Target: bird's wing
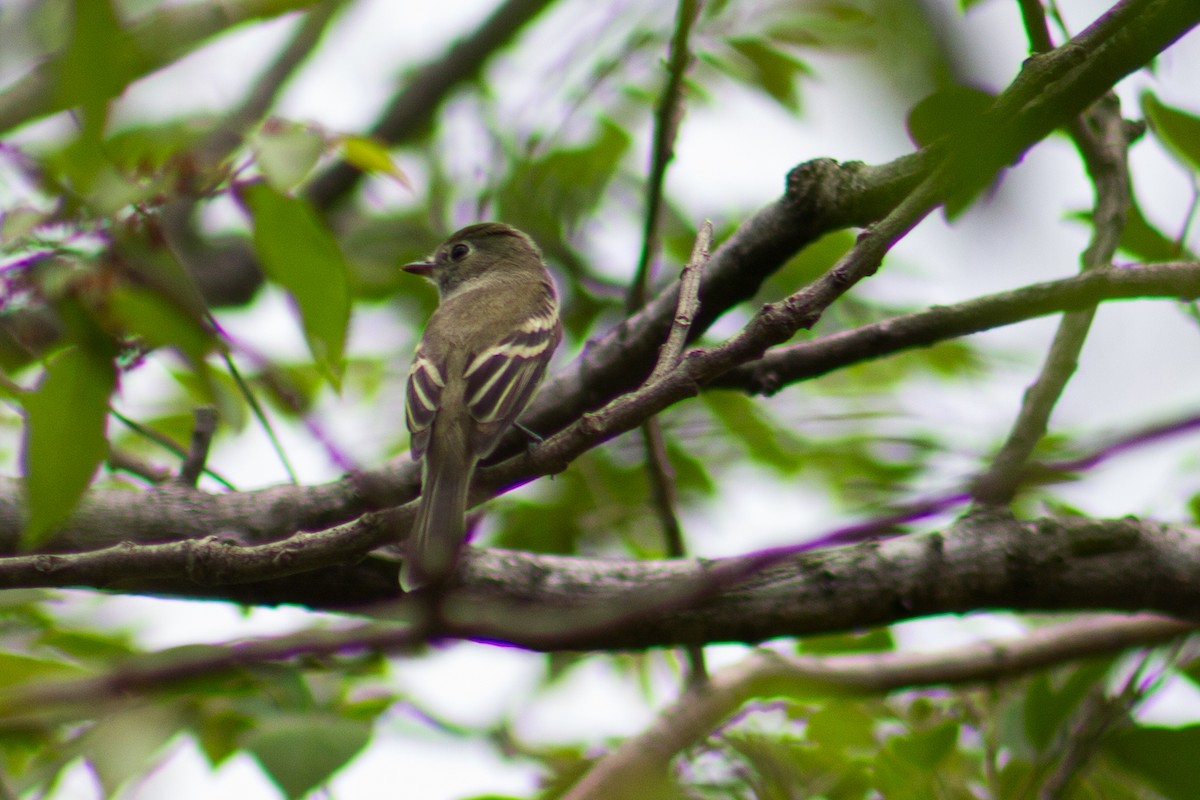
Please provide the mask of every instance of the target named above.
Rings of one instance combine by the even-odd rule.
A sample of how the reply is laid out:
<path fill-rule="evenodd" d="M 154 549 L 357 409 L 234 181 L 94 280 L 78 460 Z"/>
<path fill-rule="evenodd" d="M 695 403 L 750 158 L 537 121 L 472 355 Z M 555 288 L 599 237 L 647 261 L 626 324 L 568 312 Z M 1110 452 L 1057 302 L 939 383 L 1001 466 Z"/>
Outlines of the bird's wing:
<path fill-rule="evenodd" d="M 441 394 L 446 382 L 437 365 L 426 356 L 422 348 L 418 346 L 413 362 L 408 375 L 406 393 L 406 423 L 411 435 L 410 449 L 414 460 L 421 459 L 427 447 L 432 424 L 441 400 Z"/>
<path fill-rule="evenodd" d="M 478 423 L 477 452 L 486 456 L 496 444 L 500 436 L 525 408 L 541 380 L 562 333 L 554 307 L 549 305 L 544 312 L 529 318 L 516 330 L 474 356 L 469 362 L 464 374 L 466 381 L 464 399 L 471 416 Z"/>

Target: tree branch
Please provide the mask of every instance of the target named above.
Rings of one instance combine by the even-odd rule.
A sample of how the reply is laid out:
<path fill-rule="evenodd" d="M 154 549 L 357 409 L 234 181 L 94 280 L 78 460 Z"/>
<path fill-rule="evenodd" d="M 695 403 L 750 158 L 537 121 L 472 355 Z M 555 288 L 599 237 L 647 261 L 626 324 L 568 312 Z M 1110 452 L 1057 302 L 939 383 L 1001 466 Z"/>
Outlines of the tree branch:
<path fill-rule="evenodd" d="M 721 642 L 758 642 L 773 638 L 860 629 L 930 615 L 988 609 L 1027 611 L 1147 611 L 1193 620 L 1200 605 L 1200 530 L 1143 520 L 1042 519 L 1024 523 L 1004 515 L 975 514 L 937 532 L 820 551 L 787 548 L 725 559 L 641 561 L 542 555 L 468 547 L 453 590 L 446 598 L 444 637 L 508 643 L 535 650 L 617 650 Z M 220 597 L 242 602 L 285 602 L 393 616 L 406 607 L 387 604 L 399 598 L 397 561 L 372 556 L 358 563 L 347 551 L 367 552 L 392 530 L 385 520 L 369 519 L 336 532 L 306 535 L 286 543 L 245 547 L 228 542 L 117 548 L 93 554 L 0 558 L 0 587 L 93 586 L 189 597 Z"/>
<path fill-rule="evenodd" d="M 403 504 L 417 497 L 420 471 L 404 456 L 377 470 L 354 474 L 330 483 L 301 487 L 284 485 L 249 491 L 212 494 L 170 484 L 140 492 L 93 490 L 86 495 L 67 528 L 49 544 L 55 551 L 94 550 L 128 541 L 141 543 L 200 538 L 222 532 L 251 544 L 279 540 L 298 531 L 317 531 L 348 522 L 364 512 Z M 761 359 L 723 373 L 706 383 L 706 388 L 737 388 L 754 393 L 773 393 L 781 387 L 855 363 L 1107 299 L 1200 298 L 1200 263 L 1180 262 L 1098 271 L 904 316 L 771 351 Z M 563 467 L 540 452 L 540 446 L 509 462 L 483 471 L 495 491 Z M 22 492 L 19 480 L 0 477 L 0 552 L 14 552 L 22 523 Z M 572 434 L 580 440 L 563 446 L 586 449 L 616 435 L 598 419 Z M 634 410 L 638 422 L 654 413 L 650 404 Z"/>
<path fill-rule="evenodd" d="M 701 309 L 692 329 L 693 339 L 705 331 L 724 311 L 755 295 L 764 280 L 801 249 L 832 230 L 871 224 L 887 215 L 946 154 L 944 148 L 934 146 L 879 167 L 821 159 L 800 165 L 789 174 L 785 195 L 750 218 L 713 255 L 700 289 Z M 1200 5 L 1187 0 L 1124 0 L 1076 37 L 1050 53 L 1028 60 L 1014 82 L 1000 95 L 985 118 L 984 134 L 971 143 L 978 160 L 1000 166 L 1016 161 L 1022 152 L 1080 113 L 1121 78 L 1140 67 L 1200 22 Z M 664 340 L 676 306 L 678 286 L 671 286 L 635 315 L 589 345 L 582 358 L 546 382 L 525 419 L 525 425 L 542 432 L 555 432 L 620 394 L 639 386 L 652 367 L 659 342 Z M 501 444 L 496 457 L 506 457 L 523 449 L 524 441 L 514 435 Z"/>
<path fill-rule="evenodd" d="M 1065 314 L 1059 324 L 1039 374 L 1027 391 L 1008 437 L 986 470 L 974 481 L 973 494 L 978 502 L 995 505 L 1009 504 L 1019 491 L 1025 465 L 1048 430 L 1050 415 L 1077 366 L 1078 359 L 1098 307 L 1094 305 Z M 1131 198 L 1127 153 L 1130 141 L 1117 98 L 1111 92 L 1067 126 L 1095 187 L 1092 238 L 1082 257 L 1082 270 L 1110 268 L 1119 244 Z M 1026 25 L 1031 42 L 1050 48 L 1044 17 L 1038 23 L 1026 10 Z"/>
<path fill-rule="evenodd" d="M 1159 644 L 1193 630 L 1190 624 L 1149 616 L 1101 615 L 1037 628 L 1018 640 L 986 642 L 928 653 L 891 652 L 833 656 L 788 656 L 763 650 L 712 676 L 710 684 L 688 691 L 660 713 L 652 725 L 640 734 L 629 738 L 595 764 L 568 792 L 562 800 L 589 800 L 645 797 L 644 789 L 666 780 L 671 760 L 682 751 L 697 744 L 752 699 L 787 696 L 797 690 L 809 695 L 826 687 L 832 695 L 875 695 L 906 688 L 991 682 L 1014 678 L 1060 662 L 1112 654 L 1130 647 Z"/>
<path fill-rule="evenodd" d="M 940 306 L 771 350 L 761 358 L 729 370 L 706 384 L 707 388 L 739 389 L 748 393 L 770 395 L 791 384 L 830 373 L 835 370 L 854 364 L 1059 312 L 1082 308 L 1101 301 L 1158 298 L 1190 299 L 1200 296 L 1200 262 L 1171 262 L 1123 267 L 1115 270 L 1088 272 L 1075 277 L 1032 285 L 947 306 Z"/>

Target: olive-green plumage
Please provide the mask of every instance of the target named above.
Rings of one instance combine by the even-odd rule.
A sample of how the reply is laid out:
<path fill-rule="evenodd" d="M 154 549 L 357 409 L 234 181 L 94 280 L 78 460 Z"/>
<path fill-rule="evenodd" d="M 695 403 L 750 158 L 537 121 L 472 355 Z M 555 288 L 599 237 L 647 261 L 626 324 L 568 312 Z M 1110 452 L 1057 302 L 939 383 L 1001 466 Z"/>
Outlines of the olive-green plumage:
<path fill-rule="evenodd" d="M 406 415 L 413 459 L 423 459 L 423 486 L 418 513 L 409 538 L 400 583 L 407 592 L 448 578 L 465 535 L 465 516 L 471 479 L 478 460 L 488 455 L 530 401 L 561 338 L 556 293 L 537 246 L 524 234 L 502 223 L 481 223 L 461 229 L 444 242 L 427 261 L 404 266 L 406 271 L 432 279 L 438 287 L 441 301 L 428 323 L 410 369 L 406 395 Z"/>

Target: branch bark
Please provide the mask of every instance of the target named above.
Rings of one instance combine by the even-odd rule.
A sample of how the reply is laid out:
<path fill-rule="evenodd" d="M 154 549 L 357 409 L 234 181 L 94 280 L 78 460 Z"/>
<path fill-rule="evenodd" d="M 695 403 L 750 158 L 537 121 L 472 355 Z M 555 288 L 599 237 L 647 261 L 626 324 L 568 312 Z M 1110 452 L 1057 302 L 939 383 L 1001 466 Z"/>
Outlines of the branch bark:
<path fill-rule="evenodd" d="M 1042 519 L 1024 522 L 1002 514 L 974 514 L 941 531 L 828 550 L 804 552 L 802 547 L 715 560 L 637 561 L 542 555 L 468 547 L 454 589 L 445 598 L 445 626 L 434 635 L 503 643 L 544 651 L 637 649 L 721 642 L 760 642 L 773 638 L 860 629 L 929 615 L 979 610 L 1152 612 L 1197 622 L 1200 605 L 1200 530 L 1143 520 Z M 243 602 L 296 603 L 394 618 L 408 615 L 397 583 L 398 563 L 378 553 L 362 558 L 391 529 L 386 519 L 369 519 L 334 533 L 312 534 L 294 541 L 249 547 L 227 542 L 116 548 L 98 553 L 0 558 L 0 587 L 89 586 L 190 597 L 218 597 Z M 350 557 L 339 536 L 351 541 L 358 556 Z M 334 558 L 338 566 L 315 566 Z"/>

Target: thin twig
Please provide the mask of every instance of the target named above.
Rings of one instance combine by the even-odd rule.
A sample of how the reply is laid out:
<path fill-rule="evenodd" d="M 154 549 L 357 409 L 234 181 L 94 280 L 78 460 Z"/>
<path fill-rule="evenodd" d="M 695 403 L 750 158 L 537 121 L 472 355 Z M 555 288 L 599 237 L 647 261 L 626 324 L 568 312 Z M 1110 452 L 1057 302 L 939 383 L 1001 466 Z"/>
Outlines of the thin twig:
<path fill-rule="evenodd" d="M 672 327 L 666 341 L 660 349 L 658 359 L 647 382 L 653 382 L 664 376 L 679 364 L 693 322 L 700 307 L 699 292 L 703 270 L 711 255 L 713 224 L 706 218 L 698 231 L 691 255 L 680 276 L 678 301 Z"/>
<path fill-rule="evenodd" d="M 146 460 L 125 451 L 114 448 L 110 446 L 106 463 L 110 470 L 125 472 L 137 476 L 154 485 L 164 483 L 173 477 L 171 470 L 165 467 L 151 463 Z"/>
<path fill-rule="evenodd" d="M 629 314 L 646 304 L 651 279 L 651 266 L 660 248 L 660 223 L 663 200 L 663 189 L 668 165 L 673 156 L 675 143 L 683 113 L 683 80 L 691 61 L 688 35 L 700 9 L 701 0 L 679 0 L 675 28 L 668 57 L 668 77 L 656 110 L 649 174 L 647 178 L 644 227 L 641 256 L 626 298 L 626 309 Z M 661 424 L 657 417 L 650 417 L 640 426 L 650 492 L 659 521 L 667 556 L 681 559 L 687 553 L 679 517 L 674 472 L 669 460 Z M 694 253 L 681 275 L 679 300 L 674 323 L 648 381 L 654 381 L 677 365 L 698 305 L 699 270 Z M 690 644 L 686 649 L 688 662 L 687 683 L 693 685 L 708 679 L 703 646 Z M 706 221 L 697 239 L 697 249 L 705 236 L 711 241 L 711 224 Z"/>
<path fill-rule="evenodd" d="M 290 483 L 298 485 L 299 481 L 267 415 L 248 383 L 244 379 L 228 351 L 222 349 L 221 353 L 224 361 L 239 390 L 251 409 L 253 414 L 266 434 L 277 457 L 287 473 Z"/>
<path fill-rule="evenodd" d="M 1082 456 L 1067 460 L 1040 463 L 1036 465 L 1036 470 L 1062 474 L 1078 473 L 1092 468 L 1113 457 L 1136 448 L 1193 432 L 1200 428 L 1200 415 L 1192 414 L 1178 419 L 1144 428 L 1122 435 Z"/>
<path fill-rule="evenodd" d="M 166 435 L 132 419 L 110 407 L 109 412 L 113 417 L 139 435 L 151 441 L 182 459 L 187 459 L 188 451 L 183 447 Z M 237 492 L 237 488 L 229 481 L 219 474 L 205 466 L 203 472 L 229 490 Z"/>
<path fill-rule="evenodd" d="M 653 503 L 657 513 L 665 544 L 666 555 L 671 558 L 683 558 L 687 553 L 681 524 L 679 520 L 674 471 L 670 463 L 659 417 L 649 418 L 640 428 L 646 457 L 646 466 Z M 705 682 L 708 676 L 708 671 L 703 644 L 689 644 L 684 647 L 688 663 L 686 682 L 690 686 Z"/>
<path fill-rule="evenodd" d="M 659 250 L 663 188 L 667 167 L 674 154 L 674 147 L 683 114 L 683 98 L 684 78 L 692 60 L 689 45 L 690 30 L 698 15 L 702 4 L 699 0 L 680 0 L 668 58 L 668 77 L 656 110 L 653 142 L 647 186 L 642 248 L 637 268 L 626 299 L 626 312 L 631 313 L 646 303 L 651 279 L 651 266 Z"/>
<path fill-rule="evenodd" d="M 193 428 L 189 450 L 180 468 L 178 480 L 183 485 L 194 487 L 205 467 L 218 420 L 217 408 L 210 406 L 202 406 L 194 410 L 195 423 Z"/>
<path fill-rule="evenodd" d="M 855 364 L 1056 313 L 1084 308 L 1103 301 L 1162 298 L 1187 300 L 1200 295 L 1200 262 L 1166 262 L 1123 266 L 1120 270 L 1087 271 L 1072 277 L 1037 284 L 899 316 L 770 350 L 762 358 L 742 364 L 707 381 L 705 387 L 741 390 L 751 394 L 773 394 L 786 387 Z"/>
<path fill-rule="evenodd" d="M 405 626 L 369 623 L 342 630 L 308 630 L 280 637 L 236 642 L 221 647 L 178 649 L 132 657 L 109 672 L 95 677 L 10 688 L 0 693 L 0 711 L 7 715 L 25 712 L 40 712 L 51 705 L 88 704 L 119 699 L 131 692 L 145 693 L 198 677 L 211 677 L 249 665 L 291 660 L 300 657 L 324 657 L 376 652 L 405 652 L 423 643 Z"/>
<path fill-rule="evenodd" d="M 1025 469 L 1037 445 L 1047 432 L 1052 411 L 1077 367 L 1078 359 L 1095 315 L 1096 305 L 1063 315 L 1038 376 L 1026 392 L 1008 437 L 988 467 L 975 481 L 973 491 L 976 501 L 988 505 L 1003 505 L 1011 502 L 1019 490 Z M 1083 271 L 1110 267 L 1117 248 L 1131 201 L 1127 156 L 1130 141 L 1115 95 L 1109 93 L 1067 127 L 1095 186 L 1095 203 L 1092 238 L 1082 257 Z M 1051 50 L 1052 44 L 1041 3 L 1024 0 L 1021 8 L 1031 46 L 1038 52 Z"/>

